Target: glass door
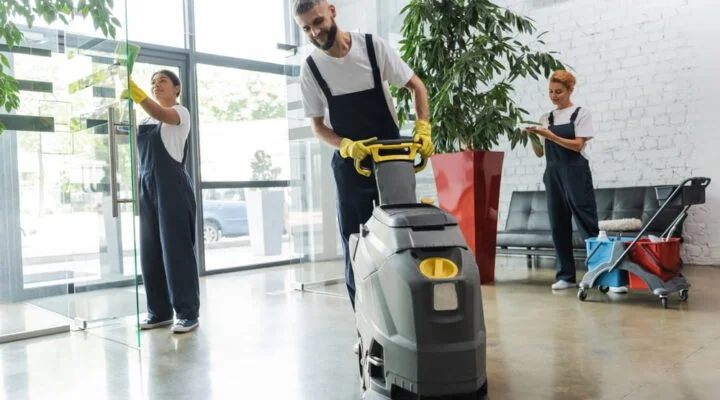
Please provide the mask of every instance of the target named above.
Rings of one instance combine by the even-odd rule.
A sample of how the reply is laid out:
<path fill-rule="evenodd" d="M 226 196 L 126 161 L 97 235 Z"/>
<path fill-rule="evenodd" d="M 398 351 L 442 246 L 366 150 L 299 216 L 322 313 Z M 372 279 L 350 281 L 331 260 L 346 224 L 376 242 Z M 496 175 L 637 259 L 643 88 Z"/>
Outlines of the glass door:
<path fill-rule="evenodd" d="M 36 319 L 61 320 L 67 329 L 70 320 L 73 327 L 134 346 L 139 346 L 138 317 L 140 307 L 137 285 L 139 268 L 136 259 L 137 218 L 135 205 L 137 176 L 134 121 L 128 102 L 119 100 L 119 95 L 127 86 L 127 71 L 136 55 L 136 48 L 123 41 L 108 40 L 44 28 L 32 28 L 26 36 L 41 46 L 30 51 L 12 53 L 13 72 L 21 84 L 21 104 L 14 114 L 2 117 L 10 129 L 6 147 L 12 147 L 13 159 L 8 164 L 13 165 L 16 206 L 8 212 L 19 218 L 19 243 L 8 250 L 15 262 L 9 264 L 14 305 L 21 304 L 45 315 Z M 13 188 L 13 183 L 7 179 L 3 186 Z"/>
<path fill-rule="evenodd" d="M 131 100 L 120 100 L 120 94 L 128 88 L 128 74 L 132 72 L 140 47 L 124 42 L 107 41 L 76 36 L 66 39 L 66 53 L 77 52 L 75 56 L 67 55 L 79 63 L 91 62 L 91 68 L 75 75 L 75 79 L 68 86 L 73 102 L 73 123 L 79 129 L 74 135 L 84 145 L 77 147 L 84 155 L 75 155 L 72 161 L 74 174 L 69 180 L 71 184 L 80 184 L 82 195 L 70 196 L 70 202 L 79 204 L 73 208 L 73 223 L 66 225 L 73 228 L 73 242 L 64 247 L 76 255 L 85 254 L 72 262 L 72 269 L 74 280 L 69 290 L 68 316 L 74 321 L 76 327 L 113 340 L 140 347 L 139 316 L 143 310 L 138 289 L 139 269 L 137 245 L 138 227 L 137 187 L 138 183 L 137 150 L 136 145 L 137 119 Z M 91 94 L 101 100 L 83 102 Z"/>

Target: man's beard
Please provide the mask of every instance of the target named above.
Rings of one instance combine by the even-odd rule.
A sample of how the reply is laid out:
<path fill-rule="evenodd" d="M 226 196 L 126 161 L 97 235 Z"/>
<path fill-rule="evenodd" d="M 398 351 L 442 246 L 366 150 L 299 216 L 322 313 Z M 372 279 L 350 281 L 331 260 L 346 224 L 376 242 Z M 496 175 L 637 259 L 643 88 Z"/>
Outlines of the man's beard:
<path fill-rule="evenodd" d="M 337 31 L 337 26 L 334 20 L 328 32 L 326 41 L 324 44 L 320 44 L 319 42 L 314 39 L 311 40 L 314 45 L 319 48 L 323 50 L 328 50 L 333 47 L 336 41 Z"/>

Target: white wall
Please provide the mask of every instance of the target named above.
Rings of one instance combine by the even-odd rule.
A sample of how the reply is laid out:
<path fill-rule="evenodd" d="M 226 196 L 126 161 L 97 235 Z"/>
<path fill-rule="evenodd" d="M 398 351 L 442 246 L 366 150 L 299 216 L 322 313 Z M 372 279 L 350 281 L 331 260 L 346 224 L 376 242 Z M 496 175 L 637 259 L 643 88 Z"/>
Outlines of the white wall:
<path fill-rule="evenodd" d="M 720 171 L 718 132 L 711 121 L 720 107 L 720 101 L 709 88 L 719 86 L 720 56 L 716 42 L 720 37 L 710 16 L 720 14 L 720 4 L 711 0 L 603 0 L 505 0 L 504 5 L 535 20 L 539 31 L 551 31 L 544 37 L 549 49 L 560 51 L 558 57 L 573 68 L 579 80 L 573 101 L 592 110 L 597 134 L 589 148 L 595 185 L 599 187 L 613 187 L 675 183 L 692 176 L 708 176 L 716 180 L 709 186 L 707 204 L 694 207 L 685 225 L 687 243 L 684 248 L 686 263 L 720 265 Z M 512 190 L 544 189 L 542 183 L 544 161 L 536 158 L 529 149 L 520 148 L 510 151 L 509 145 L 504 144 L 498 149 L 507 151 L 502 180 L 500 229 L 503 225 Z M 553 107 L 547 97 L 547 82 L 526 81 L 516 84 L 517 100 L 536 119 Z"/>

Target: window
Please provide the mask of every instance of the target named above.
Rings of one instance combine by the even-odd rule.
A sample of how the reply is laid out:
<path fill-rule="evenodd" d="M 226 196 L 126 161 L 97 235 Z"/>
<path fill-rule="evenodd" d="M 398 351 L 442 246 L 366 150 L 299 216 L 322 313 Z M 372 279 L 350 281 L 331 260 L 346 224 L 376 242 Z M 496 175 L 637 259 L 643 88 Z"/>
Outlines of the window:
<path fill-rule="evenodd" d="M 286 76 L 205 65 L 197 65 L 200 130 L 201 168 L 203 181 L 239 181 L 290 180 L 290 162 L 288 132 L 288 125 L 286 115 L 287 91 L 285 81 Z"/>
<path fill-rule="evenodd" d="M 113 15 L 120 21 L 122 26 L 116 33 L 115 40 L 123 42 L 126 38 L 133 42 L 141 42 L 181 48 L 185 47 L 184 0 L 121 0 L 114 2 Z M 35 20 L 33 27 L 45 27 L 96 37 L 103 37 L 102 32 L 95 29 L 91 18 L 78 17 L 67 26 L 60 20 L 48 26 L 40 17 Z M 13 17 L 13 23 L 24 25 L 27 24 L 23 17 Z M 127 27 L 126 24 L 126 3 L 127 7 Z M 34 33 L 31 37 L 38 34 Z"/>
<path fill-rule="evenodd" d="M 199 52 L 208 53 L 282 64 L 285 60 L 286 52 L 277 49 L 277 43 L 285 43 L 284 1 L 278 0 L 259 1 L 255 0 L 237 0 L 233 1 L 219 0 L 203 0 L 195 2 L 196 45 Z"/>

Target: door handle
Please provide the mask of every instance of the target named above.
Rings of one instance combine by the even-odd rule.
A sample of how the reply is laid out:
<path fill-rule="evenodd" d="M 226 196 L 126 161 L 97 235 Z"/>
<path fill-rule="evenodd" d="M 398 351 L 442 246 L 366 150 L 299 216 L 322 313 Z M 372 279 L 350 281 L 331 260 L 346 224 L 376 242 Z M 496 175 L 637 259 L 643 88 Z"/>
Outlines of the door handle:
<path fill-rule="evenodd" d="M 116 150 L 115 123 L 114 106 L 108 106 L 108 124 L 109 146 L 110 170 L 110 190 L 112 214 L 113 218 L 117 218 L 119 206 L 117 184 L 117 154 Z"/>
<path fill-rule="evenodd" d="M 135 203 L 138 198 L 139 170 L 137 159 L 138 152 L 137 143 L 137 132 L 138 126 L 136 122 L 136 116 L 134 108 L 130 116 L 128 127 L 132 147 L 130 152 L 131 164 L 133 168 L 133 176 L 134 180 L 131 184 L 133 194 L 132 198 L 118 198 L 118 192 L 117 171 L 118 173 L 117 141 L 116 137 L 117 131 L 117 126 L 115 122 L 114 108 L 111 105 L 108 109 L 108 120 L 110 166 L 111 169 L 110 174 L 111 198 L 112 204 L 112 214 L 113 218 L 117 218 L 119 213 L 119 204 L 133 204 L 133 212 L 135 216 L 139 216 L 139 204 Z"/>
<path fill-rule="evenodd" d="M 131 144 L 130 159 L 133 170 L 134 181 L 132 182 L 132 186 L 133 197 L 132 202 L 134 203 L 133 210 L 136 217 L 139 215 L 139 195 L 138 197 L 139 190 L 138 188 L 140 183 L 139 176 L 139 164 L 138 166 L 139 158 L 138 160 L 139 154 L 137 142 L 138 132 L 139 126 L 137 122 L 135 109 L 133 108 L 130 114 L 130 136 Z"/>

